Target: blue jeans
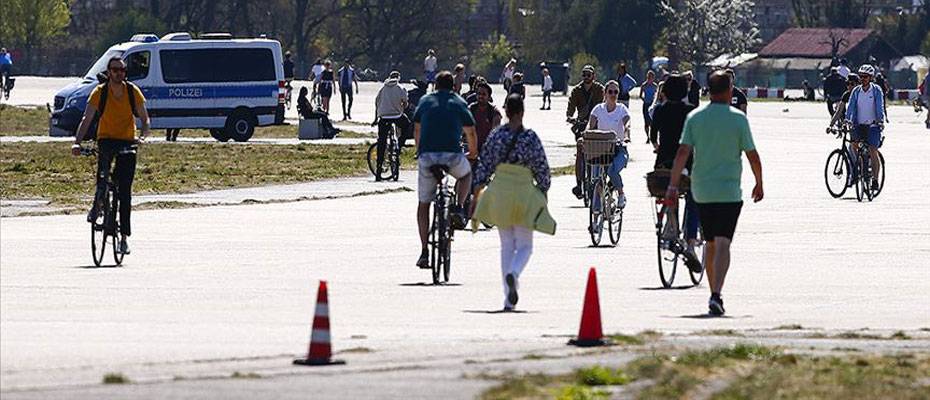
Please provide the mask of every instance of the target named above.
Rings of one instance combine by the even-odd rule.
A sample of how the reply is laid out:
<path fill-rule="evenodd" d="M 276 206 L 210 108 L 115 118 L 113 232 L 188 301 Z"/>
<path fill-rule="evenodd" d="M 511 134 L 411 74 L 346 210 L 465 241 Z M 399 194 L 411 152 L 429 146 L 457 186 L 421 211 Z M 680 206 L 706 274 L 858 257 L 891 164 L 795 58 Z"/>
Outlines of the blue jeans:
<path fill-rule="evenodd" d="M 625 146 L 619 146 L 618 150 L 613 159 L 611 164 L 607 169 L 607 174 L 611 183 L 616 189 L 621 190 L 623 189 L 623 183 L 620 173 L 627 165 L 629 158 L 629 154 Z M 592 167 L 592 179 L 599 178 L 602 172 L 602 167 L 596 165 Z M 595 210 L 600 210 L 599 199 L 595 199 L 593 203 Z"/>

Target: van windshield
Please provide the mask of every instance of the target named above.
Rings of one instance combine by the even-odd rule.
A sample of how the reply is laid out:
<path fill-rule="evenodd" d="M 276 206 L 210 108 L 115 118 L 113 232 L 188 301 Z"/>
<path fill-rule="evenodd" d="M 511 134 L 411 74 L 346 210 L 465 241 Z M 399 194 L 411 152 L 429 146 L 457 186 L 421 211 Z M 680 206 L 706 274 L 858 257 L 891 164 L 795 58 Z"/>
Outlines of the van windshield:
<path fill-rule="evenodd" d="M 96 80 L 96 74 L 106 71 L 108 61 L 113 57 L 120 56 L 125 52 L 122 50 L 109 50 L 105 53 L 93 64 L 85 75 L 85 79 Z"/>

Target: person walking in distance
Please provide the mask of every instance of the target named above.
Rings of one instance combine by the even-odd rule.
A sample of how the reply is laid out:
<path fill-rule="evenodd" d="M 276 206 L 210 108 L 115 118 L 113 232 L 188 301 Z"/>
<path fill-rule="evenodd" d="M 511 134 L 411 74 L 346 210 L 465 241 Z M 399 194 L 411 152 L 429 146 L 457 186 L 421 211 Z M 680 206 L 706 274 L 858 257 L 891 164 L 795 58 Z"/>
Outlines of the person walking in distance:
<path fill-rule="evenodd" d="M 732 84 L 728 75 L 722 71 L 717 71 L 708 79 L 711 103 L 690 113 L 685 123 L 679 148 L 675 157 L 666 199 L 669 204 L 677 204 L 679 185 L 683 168 L 693 151 L 694 158 L 691 179 L 691 191 L 696 202 L 706 244 L 705 266 L 711 291 L 708 307 L 710 315 L 719 316 L 725 313 L 722 297 L 722 289 L 730 264 L 730 247 L 743 204 L 740 183 L 742 172 L 742 153 L 745 152 L 755 178 L 755 186 L 752 191 L 752 199 L 757 203 L 764 197 L 761 160 L 755 146 L 746 115 L 729 105 L 732 94 Z"/>
<path fill-rule="evenodd" d="M 454 67 L 453 74 L 453 92 L 457 94 L 461 95 L 463 87 L 467 80 L 465 72 L 465 68 L 464 64 L 459 63 Z"/>
<path fill-rule="evenodd" d="M 510 87 L 513 82 L 513 78 L 516 71 L 516 60 L 512 58 L 506 63 L 502 72 L 501 81 L 503 85 L 505 93 L 510 93 Z"/>
<path fill-rule="evenodd" d="M 520 275 L 527 265 L 533 250 L 533 231 L 538 230 L 551 235 L 555 233 L 555 222 L 548 213 L 546 195 L 551 185 L 550 170 L 541 140 L 534 131 L 523 126 L 524 101 L 518 94 L 510 94 L 505 101 L 505 108 L 509 123 L 494 130 L 481 152 L 475 175 L 475 187 L 474 194 L 476 202 L 473 221 L 474 227 L 480 221 L 496 226 L 499 233 L 501 245 L 501 273 L 504 291 L 504 311 L 512 311 L 517 304 Z"/>
<path fill-rule="evenodd" d="M 748 100 L 744 92 L 736 86 L 736 82 L 735 71 L 729 68 L 724 70 L 730 77 L 733 88 L 733 93 L 732 98 L 730 104 L 731 106 L 740 110 L 745 114 L 748 112 Z"/>
<path fill-rule="evenodd" d="M 548 68 L 542 68 L 543 81 L 542 90 L 543 91 L 542 102 L 542 106 L 540 110 L 551 110 L 551 95 L 553 88 L 553 82 Z"/>
<path fill-rule="evenodd" d="M 338 72 L 339 79 L 338 83 L 341 99 L 343 114 L 343 121 L 347 120 L 351 120 L 351 111 L 353 103 L 353 95 L 352 86 L 354 83 L 355 89 L 355 94 L 359 93 L 358 81 L 356 73 L 349 60 L 347 58 Z"/>
<path fill-rule="evenodd" d="M 620 86 L 620 93 L 617 100 L 628 109 L 629 107 L 630 96 L 629 92 L 638 85 L 636 81 L 627 71 L 627 67 L 625 63 L 620 63 L 618 67 L 618 76 L 617 81 Z"/>
<path fill-rule="evenodd" d="M 324 63 L 324 69 L 320 75 L 319 86 L 318 86 L 322 104 L 323 111 L 328 114 L 330 110 L 330 101 L 334 91 L 335 79 L 334 72 L 332 69 L 332 64 L 330 60 L 326 60 Z"/>
<path fill-rule="evenodd" d="M 653 103 L 657 92 L 658 86 L 655 81 L 655 74 L 652 70 L 648 70 L 646 76 L 646 80 L 640 87 L 640 91 L 639 95 L 643 102 L 642 108 L 642 112 L 644 120 L 644 129 L 647 137 L 645 142 L 649 143 L 650 128 L 652 124 L 652 118 L 649 110 Z"/>
<path fill-rule="evenodd" d="M 495 106 L 489 102 L 491 97 L 492 91 L 490 85 L 483 81 L 476 84 L 477 94 L 477 100 L 469 105 L 469 110 L 475 120 L 475 127 L 479 154 L 492 131 L 501 125 L 502 115 Z"/>
<path fill-rule="evenodd" d="M 97 143 L 98 151 L 95 200 L 87 219 L 91 222 L 97 219 L 98 206 L 96 202 L 107 186 L 111 162 L 115 159 L 114 178 L 117 188 L 119 221 L 121 236 L 118 251 L 123 254 L 130 254 L 127 238 L 131 235 L 131 195 L 136 166 L 136 153 L 120 154 L 126 149 L 138 143 L 143 143 L 149 134 L 149 118 L 145 105 L 145 98 L 139 88 L 126 80 L 126 65 L 121 57 L 112 57 L 107 64 L 107 82 L 96 87 L 88 98 L 87 106 L 77 131 L 74 144 L 71 149 L 72 155 L 80 155 L 80 144 L 96 117 L 97 120 Z M 136 134 L 135 116 L 141 120 L 141 133 L 137 140 Z"/>
<path fill-rule="evenodd" d="M 316 98 L 319 95 L 318 88 L 322 74 L 325 68 L 322 59 L 317 59 L 311 67 L 311 71 L 309 76 L 309 80 L 313 82 L 312 98 Z"/>
<path fill-rule="evenodd" d="M 436 73 L 438 62 L 433 49 L 429 49 L 428 53 L 423 62 L 424 72 L 425 79 L 428 85 L 434 85 L 435 81 Z"/>
<path fill-rule="evenodd" d="M 513 82 L 510 87 L 508 95 L 511 94 L 517 94 L 521 96 L 521 98 L 525 98 L 526 92 L 526 88 L 524 82 L 524 76 L 521 72 L 516 72 L 513 77 Z"/>

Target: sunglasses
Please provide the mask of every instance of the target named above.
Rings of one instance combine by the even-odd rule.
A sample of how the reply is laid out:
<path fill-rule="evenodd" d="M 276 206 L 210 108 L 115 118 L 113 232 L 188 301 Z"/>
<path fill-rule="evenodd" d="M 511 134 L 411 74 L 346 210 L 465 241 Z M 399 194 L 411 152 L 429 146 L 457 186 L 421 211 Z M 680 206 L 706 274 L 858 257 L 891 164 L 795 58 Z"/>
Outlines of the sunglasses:
<path fill-rule="evenodd" d="M 615 95 L 619 94 L 619 91 L 617 90 L 607 90 L 606 93 L 610 95 Z"/>
<path fill-rule="evenodd" d="M 126 68 L 124 67 L 119 67 L 115 68 L 108 68 L 108 70 L 115 72 L 125 72 L 126 70 Z"/>
<path fill-rule="evenodd" d="M 872 77 L 873 76 L 867 75 L 859 75 L 860 79 L 871 79 Z"/>

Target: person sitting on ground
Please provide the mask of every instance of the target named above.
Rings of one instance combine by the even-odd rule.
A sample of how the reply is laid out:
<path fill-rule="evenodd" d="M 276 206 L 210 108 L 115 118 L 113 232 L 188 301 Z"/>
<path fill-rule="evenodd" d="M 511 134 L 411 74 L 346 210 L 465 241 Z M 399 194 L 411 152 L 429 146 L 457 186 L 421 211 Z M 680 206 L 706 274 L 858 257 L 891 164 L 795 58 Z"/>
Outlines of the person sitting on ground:
<path fill-rule="evenodd" d="M 555 233 L 556 224 L 547 210 L 547 193 L 551 185 L 550 169 L 542 142 L 536 132 L 523 126 L 524 100 L 517 94 L 510 94 L 504 103 L 509 123 L 494 130 L 480 153 L 480 159 L 475 174 L 474 204 L 473 230 L 481 222 L 497 226 L 501 243 L 501 268 L 504 292 L 504 311 L 512 311 L 518 301 L 519 279 L 531 256 L 533 245 L 533 231 L 537 230 L 551 235 Z"/>
<path fill-rule="evenodd" d="M 513 82 L 510 87 L 508 94 L 517 94 L 521 96 L 521 99 L 525 99 L 526 91 L 525 85 L 523 79 L 524 78 L 523 74 L 518 72 L 513 75 Z"/>

